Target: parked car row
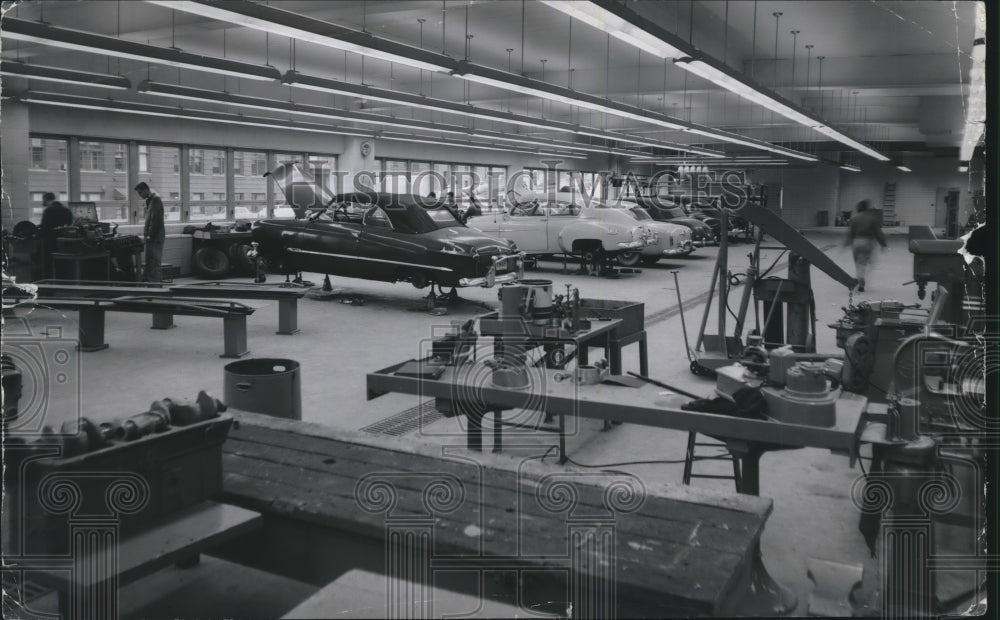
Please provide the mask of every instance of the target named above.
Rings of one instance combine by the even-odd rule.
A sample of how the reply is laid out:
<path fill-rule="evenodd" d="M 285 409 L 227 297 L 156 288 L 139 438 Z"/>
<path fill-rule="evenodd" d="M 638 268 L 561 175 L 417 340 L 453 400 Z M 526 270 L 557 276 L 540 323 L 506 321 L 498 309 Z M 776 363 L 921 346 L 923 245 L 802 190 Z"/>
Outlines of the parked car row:
<path fill-rule="evenodd" d="M 582 206 L 572 193 L 533 197 L 505 209 L 463 217 L 454 205 L 420 196 L 372 192 L 353 192 L 334 195 L 317 195 L 318 189 L 292 164 L 284 164 L 270 173 L 295 211 L 295 219 L 265 219 L 254 222 L 251 232 L 260 256 L 276 271 L 287 273 L 307 271 L 347 277 L 395 282 L 406 281 L 418 288 L 486 286 L 517 280 L 524 269 L 524 259 L 563 255 L 579 256 L 585 263 L 602 266 L 613 260 L 624 266 L 652 265 L 664 257 L 684 257 L 713 240 L 708 224 L 685 215 L 679 207 L 667 207 L 638 200 Z"/>

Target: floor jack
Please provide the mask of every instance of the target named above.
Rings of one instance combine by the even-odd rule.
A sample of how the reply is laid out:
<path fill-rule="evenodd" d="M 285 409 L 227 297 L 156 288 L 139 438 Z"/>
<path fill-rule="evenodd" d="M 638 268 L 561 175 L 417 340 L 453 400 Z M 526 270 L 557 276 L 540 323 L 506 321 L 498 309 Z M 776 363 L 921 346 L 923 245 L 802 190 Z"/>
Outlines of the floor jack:
<path fill-rule="evenodd" d="M 727 210 L 722 209 L 720 218 L 720 245 L 694 349 L 688 348 L 691 372 L 700 376 L 713 376 L 716 370 L 741 357 L 744 349 L 742 337 L 751 298 L 764 303 L 766 318 L 763 326 L 757 325 L 755 335 L 762 337 L 764 346 L 769 349 L 789 344 L 803 353 L 815 351 L 815 307 L 810 283 L 809 266 L 814 265 L 850 290 L 858 283 L 818 248 L 767 208 L 753 204 L 747 204 L 738 210 L 740 215 L 756 226 L 754 247 L 749 256 L 750 262 L 743 281 L 744 287 L 738 312 L 734 313 L 735 327 L 733 335 L 727 336 L 728 292 L 734 278 L 728 268 L 728 238 L 729 218 Z M 768 248 L 789 251 L 789 279 L 764 278 L 774 265 L 761 273 L 759 262 L 762 238 L 766 232 L 784 247 Z M 716 294 L 718 298 L 716 311 L 718 330 L 716 334 L 705 334 Z"/>

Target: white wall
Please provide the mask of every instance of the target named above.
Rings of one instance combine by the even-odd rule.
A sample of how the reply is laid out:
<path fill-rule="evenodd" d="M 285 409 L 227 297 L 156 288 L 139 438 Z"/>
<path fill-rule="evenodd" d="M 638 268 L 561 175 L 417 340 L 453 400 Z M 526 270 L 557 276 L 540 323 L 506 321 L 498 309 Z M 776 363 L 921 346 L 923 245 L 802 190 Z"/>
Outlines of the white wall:
<path fill-rule="evenodd" d="M 767 169 L 763 168 L 753 171 L 748 175 L 751 181 L 768 185 L 781 185 L 783 192 L 781 216 L 786 222 L 797 228 L 808 228 L 817 226 L 817 212 L 827 210 L 831 224 L 836 214 L 840 193 L 839 168 L 832 166 L 818 166 L 813 168 L 785 167 Z M 778 195 L 769 195 L 769 207 L 776 208 Z"/>
<path fill-rule="evenodd" d="M 853 211 L 857 202 L 863 199 L 870 199 L 874 207 L 881 208 L 885 182 L 896 182 L 896 216 L 903 226 L 916 225 L 934 225 L 937 188 L 957 187 L 960 192 L 959 221 L 963 223 L 972 208 L 969 174 L 958 172 L 957 158 L 912 157 L 904 162 L 913 172 L 907 173 L 884 164 L 873 164 L 859 174 L 841 170 L 840 181 L 841 190 L 839 209 Z"/>

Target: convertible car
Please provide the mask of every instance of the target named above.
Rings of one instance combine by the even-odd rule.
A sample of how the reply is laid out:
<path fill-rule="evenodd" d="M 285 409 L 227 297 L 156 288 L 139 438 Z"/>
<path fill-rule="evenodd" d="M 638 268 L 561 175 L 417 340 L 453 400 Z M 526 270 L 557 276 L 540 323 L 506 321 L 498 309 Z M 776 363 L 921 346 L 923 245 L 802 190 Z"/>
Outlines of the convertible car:
<path fill-rule="evenodd" d="M 521 253 L 511 243 L 494 238 L 466 226 L 445 209 L 426 210 L 426 199 L 416 196 L 370 192 L 358 192 L 335 195 L 326 200 L 314 195 L 302 184 L 283 186 L 290 205 L 295 205 L 297 218 L 260 220 L 251 225 L 253 240 L 259 244 L 258 253 L 273 267 L 284 273 L 307 271 L 339 276 L 392 282 L 406 281 L 419 288 L 436 285 L 440 287 L 490 287 L 497 283 L 517 281 L 522 271 Z"/>

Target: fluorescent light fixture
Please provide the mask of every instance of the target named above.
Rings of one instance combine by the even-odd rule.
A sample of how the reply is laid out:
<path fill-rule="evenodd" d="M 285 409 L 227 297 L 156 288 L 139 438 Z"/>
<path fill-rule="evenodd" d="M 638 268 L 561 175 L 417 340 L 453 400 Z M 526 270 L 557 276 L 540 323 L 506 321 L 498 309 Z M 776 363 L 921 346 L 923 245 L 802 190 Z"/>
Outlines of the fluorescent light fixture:
<path fill-rule="evenodd" d="M 348 52 L 433 72 L 448 72 L 453 69 L 455 61 L 446 56 L 377 37 L 369 33 L 352 30 L 324 21 L 275 7 L 242 0 L 146 0 L 151 4 L 204 17 L 211 19 Z"/>
<path fill-rule="evenodd" d="M 670 129 L 693 133 L 720 140 L 778 153 L 788 156 L 809 161 L 816 161 L 818 157 L 769 143 L 691 123 L 659 113 L 562 87 L 545 82 L 460 60 L 454 75 L 474 82 L 612 115 L 661 126 Z"/>
<path fill-rule="evenodd" d="M 557 153 L 532 150 L 510 148 L 497 144 L 441 138 L 409 134 L 383 133 L 377 137 L 381 139 L 445 146 L 453 146 L 476 149 L 483 149 L 495 151 L 500 150 L 506 152 L 580 159 L 587 159 L 585 155 L 566 153 Z"/>
<path fill-rule="evenodd" d="M 160 96 L 269 111 L 375 125 L 379 127 L 394 127 L 481 137 L 499 141 L 553 148 L 606 153 L 610 151 L 621 154 L 629 154 L 635 151 L 618 150 L 596 145 L 587 145 L 566 141 L 550 140 L 454 125 L 415 119 L 401 119 L 390 116 L 342 110 L 282 100 L 277 100 L 148 81 L 143 81 L 137 88 L 138 92 Z"/>
<path fill-rule="evenodd" d="M 912 172 L 912 170 L 908 167 L 904 165 L 897 165 L 896 168 L 904 172 Z"/>
<path fill-rule="evenodd" d="M 572 1 L 552 0 L 541 0 L 546 4 L 608 34 L 661 58 L 673 58 L 676 65 L 768 109 L 805 126 L 819 130 L 826 135 L 881 161 L 889 161 L 888 157 L 843 133 L 832 128 L 825 122 L 808 113 L 790 101 L 763 87 L 753 83 L 741 74 L 734 72 L 724 64 L 709 57 L 678 37 L 644 18 L 615 0 Z"/>
<path fill-rule="evenodd" d="M 5 39 L 29 42 L 76 51 L 167 65 L 201 71 L 250 79 L 265 80 L 280 80 L 280 72 L 274 67 L 194 54 L 175 49 L 163 48 L 112 37 L 59 27 L 40 22 L 5 17 L 3 21 L 3 35 Z"/>
<path fill-rule="evenodd" d="M 317 91 L 357 97 L 378 101 L 481 119 L 488 121 L 521 125 L 548 131 L 567 132 L 642 146 L 688 152 L 713 157 L 724 157 L 724 153 L 694 146 L 646 138 L 624 133 L 583 126 L 565 122 L 536 118 L 504 111 L 481 108 L 476 106 L 370 86 L 350 83 L 288 71 L 283 75 L 282 82 L 289 85 Z"/>
<path fill-rule="evenodd" d="M 705 56 L 676 59 L 674 64 L 725 89 L 798 123 L 815 130 L 839 142 L 849 146 L 880 161 L 889 161 L 890 158 L 865 144 L 831 127 L 825 122 L 799 108 L 776 93 L 766 91 L 764 87 L 754 84 L 746 77 L 738 74 L 724 65 Z"/>
<path fill-rule="evenodd" d="M 594 2 L 588 2 L 576 0 L 565 1 L 561 0 L 541 0 L 542 4 L 547 5 L 631 45 L 660 58 L 674 58 L 687 55 L 686 52 L 632 23 Z"/>
<path fill-rule="evenodd" d="M 43 105 L 151 116 L 175 119 L 180 118 L 184 119 L 287 130 L 304 131 L 347 136 L 372 137 L 372 132 L 354 132 L 342 129 L 332 129 L 328 126 L 311 123 L 304 123 L 261 117 L 251 117 L 238 114 L 230 114 L 204 110 L 179 109 L 174 107 L 145 104 L 137 104 L 93 97 L 86 97 L 53 93 L 30 91 L 17 99 L 24 102 Z"/>
<path fill-rule="evenodd" d="M 131 89 L 131 82 L 123 76 L 103 74 L 30 64 L 17 61 L 4 61 L 0 62 L 0 74 L 28 79 L 115 89 Z"/>
<path fill-rule="evenodd" d="M 857 166 L 849 164 L 842 164 L 841 163 L 840 168 L 847 171 L 856 172 L 861 172 L 861 168 Z"/>

